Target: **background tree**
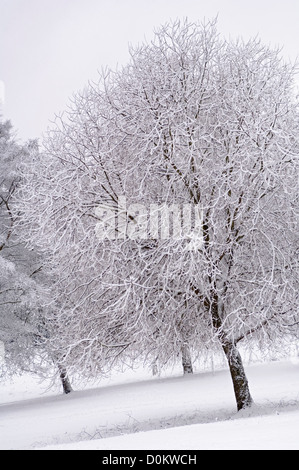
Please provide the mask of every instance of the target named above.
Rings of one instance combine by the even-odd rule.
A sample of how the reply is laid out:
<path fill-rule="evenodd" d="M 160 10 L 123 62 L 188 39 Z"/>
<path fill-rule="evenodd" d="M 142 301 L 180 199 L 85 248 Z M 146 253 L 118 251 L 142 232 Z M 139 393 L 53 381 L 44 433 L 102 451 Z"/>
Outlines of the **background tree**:
<path fill-rule="evenodd" d="M 16 236 L 16 229 L 13 199 L 16 190 L 20 182 L 18 167 L 20 163 L 28 158 L 30 148 L 36 148 L 36 143 L 32 141 L 23 146 L 17 143 L 13 135 L 10 121 L 0 122 L 0 150 L 1 166 L 0 189 L 0 313 L 0 340 L 4 343 L 5 357 L 5 372 L 12 373 L 19 370 L 32 369 L 34 357 L 38 350 L 38 330 L 36 321 L 40 314 L 40 304 L 39 300 L 40 288 L 36 281 L 40 268 L 40 261 L 36 255 L 19 242 Z"/>
<path fill-rule="evenodd" d="M 10 375 L 24 370 L 33 372 L 45 377 L 52 368 L 54 363 L 58 370 L 64 392 L 69 393 L 72 389 L 66 371 L 59 363 L 50 349 L 48 339 L 51 333 L 51 324 L 47 322 L 46 313 L 49 302 L 47 295 L 47 286 L 50 280 L 43 272 L 43 260 L 30 244 L 21 241 L 19 236 L 18 217 L 19 216 L 15 197 L 21 182 L 20 167 L 39 154 L 37 141 L 30 141 L 24 145 L 19 144 L 13 134 L 12 124 L 8 121 L 0 124 L 0 147 L 1 167 L 0 192 L 0 319 L 0 339 L 3 345 L 4 353 L 4 361 L 1 365 L 2 373 Z"/>

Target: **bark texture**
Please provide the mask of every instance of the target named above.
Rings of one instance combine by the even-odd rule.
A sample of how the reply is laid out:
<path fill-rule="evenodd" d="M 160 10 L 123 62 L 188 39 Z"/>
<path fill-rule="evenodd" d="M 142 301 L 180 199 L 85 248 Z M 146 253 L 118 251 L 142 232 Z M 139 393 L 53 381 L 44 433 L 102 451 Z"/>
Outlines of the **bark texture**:
<path fill-rule="evenodd" d="M 187 374 L 193 374 L 193 369 L 191 355 L 190 350 L 188 344 L 183 344 L 181 348 L 182 358 L 182 363 L 184 375 Z"/>
<path fill-rule="evenodd" d="M 245 372 L 241 356 L 235 343 L 229 339 L 222 327 L 222 321 L 218 311 L 219 303 L 217 294 L 214 294 L 211 306 L 212 323 L 217 334 L 228 363 L 233 385 L 236 401 L 238 411 L 249 407 L 254 403 L 250 393 L 248 381 Z"/>
<path fill-rule="evenodd" d="M 66 370 L 63 367 L 59 366 L 59 372 L 64 394 L 68 394 L 72 392 L 73 390 L 71 386 L 70 381 L 67 374 Z"/>
<path fill-rule="evenodd" d="M 245 372 L 241 357 L 239 352 L 235 344 L 230 341 L 226 341 L 222 346 L 224 352 L 226 356 L 228 363 L 232 380 L 237 406 L 238 411 L 246 408 L 251 406 L 253 402 L 249 389 L 248 381 Z"/>

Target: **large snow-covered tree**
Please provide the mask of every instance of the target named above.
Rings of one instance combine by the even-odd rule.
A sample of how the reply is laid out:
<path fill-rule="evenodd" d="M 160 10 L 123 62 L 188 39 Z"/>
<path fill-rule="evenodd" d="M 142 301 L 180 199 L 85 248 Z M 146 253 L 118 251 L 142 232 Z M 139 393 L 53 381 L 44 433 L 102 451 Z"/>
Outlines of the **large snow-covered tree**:
<path fill-rule="evenodd" d="M 142 46 L 132 53 L 132 62 L 118 77 L 118 85 L 111 88 L 109 98 L 116 117 L 116 126 L 125 138 L 124 151 L 142 171 L 141 179 L 134 170 L 135 181 L 143 200 L 153 201 L 155 187 L 161 188 L 160 198 L 169 206 L 175 202 L 199 205 L 202 211 L 202 246 L 192 254 L 184 254 L 180 242 L 159 243 L 152 251 L 146 279 L 142 281 L 147 296 L 147 310 L 159 316 L 171 311 L 171 320 L 187 310 L 187 325 L 201 325 L 201 333 L 211 327 L 211 340 L 218 340 L 228 360 L 239 410 L 252 402 L 241 358 L 235 344 L 256 337 L 264 344 L 268 338 L 280 337 L 283 331 L 287 331 L 298 322 L 296 273 L 297 263 L 296 252 L 298 248 L 296 208 L 298 177 L 298 105 L 293 92 L 294 67 L 283 63 L 277 51 L 272 51 L 256 40 L 224 43 L 219 42 L 213 25 L 205 28 L 177 23 L 161 29 L 153 44 Z M 196 306 L 197 314 L 192 314 L 192 305 Z M 165 256 L 161 264 L 161 248 Z M 164 308 L 166 299 L 171 306 Z"/>
<path fill-rule="evenodd" d="M 56 303 L 50 319 L 57 332 L 55 341 L 65 363 L 91 372 L 101 370 L 121 357 L 127 360 L 141 354 L 150 361 L 166 362 L 180 351 L 203 351 L 219 347 L 226 356 L 231 373 L 238 410 L 251 405 L 252 399 L 237 343 L 242 341 L 262 347 L 285 336 L 298 334 L 297 287 L 296 281 L 298 154 L 298 103 L 293 90 L 295 68 L 281 59 L 278 51 L 269 49 L 256 40 L 234 42 L 220 40 L 214 20 L 205 25 L 176 22 L 158 29 L 152 42 L 131 50 L 131 62 L 119 71 L 103 73 L 99 83 L 90 85 L 76 97 L 71 108 L 50 133 L 44 144 L 46 149 L 24 172 L 23 198 L 24 226 L 27 236 L 47 254 L 48 266 L 54 276 L 53 295 Z"/>

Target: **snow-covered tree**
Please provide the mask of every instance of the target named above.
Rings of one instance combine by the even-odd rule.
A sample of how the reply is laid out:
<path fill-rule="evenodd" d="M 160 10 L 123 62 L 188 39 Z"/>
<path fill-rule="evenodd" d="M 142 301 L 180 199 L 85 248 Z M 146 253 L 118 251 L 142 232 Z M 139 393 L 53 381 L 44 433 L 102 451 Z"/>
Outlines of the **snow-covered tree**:
<path fill-rule="evenodd" d="M 1 168 L 0 191 L 0 330 L 1 352 L 1 372 L 7 375 L 26 370 L 45 376 L 54 363 L 59 373 L 63 388 L 65 393 L 69 393 L 72 389 L 65 369 L 56 359 L 49 347 L 48 339 L 51 333 L 51 326 L 47 321 L 46 315 L 47 307 L 47 285 L 50 281 L 43 273 L 43 262 L 41 258 L 31 245 L 21 241 L 19 236 L 18 220 L 19 214 L 16 206 L 15 195 L 20 185 L 20 167 L 29 162 L 34 155 L 39 154 L 37 141 L 30 141 L 24 145 L 19 144 L 13 134 L 13 129 L 10 121 L 0 122 L 0 148 Z"/>
<path fill-rule="evenodd" d="M 297 237 L 298 131 L 298 103 L 293 91 L 294 67 L 283 62 L 278 51 L 269 49 L 256 40 L 232 42 L 219 40 L 214 21 L 204 25 L 175 22 L 158 30 L 153 41 L 131 50 L 131 62 L 120 71 L 103 73 L 99 83 L 90 85 L 76 97 L 72 106 L 45 141 L 46 151 L 24 172 L 23 205 L 25 235 L 47 255 L 48 267 L 54 277 L 53 294 L 56 306 L 50 319 L 57 333 L 55 341 L 65 364 L 89 372 L 103 370 L 121 357 L 126 360 L 142 355 L 151 363 L 158 361 L 165 363 L 182 351 L 203 352 L 219 348 L 225 353 L 231 373 L 238 410 L 250 405 L 252 400 L 237 343 L 241 341 L 262 346 L 298 331 L 296 262 Z"/>
<path fill-rule="evenodd" d="M 20 180 L 18 172 L 18 165 L 29 157 L 29 146 L 35 146 L 34 141 L 24 146 L 17 143 L 13 135 L 10 121 L 0 122 L 0 152 L 1 166 L 0 189 L 0 339 L 4 345 L 5 355 L 5 371 L 12 372 L 22 369 L 29 369 L 36 351 L 38 330 L 33 319 L 39 317 L 39 288 L 36 282 L 36 277 L 40 269 L 40 261 L 35 255 L 24 247 L 16 238 L 15 221 L 15 216 L 13 212 L 13 197 Z"/>
<path fill-rule="evenodd" d="M 294 66 L 283 63 L 277 51 L 272 51 L 256 40 L 223 43 L 218 40 L 214 25 L 200 28 L 196 25 L 175 23 L 160 30 L 152 44 L 142 46 L 133 51 L 131 64 L 118 75 L 118 83 L 109 92 L 111 106 L 115 112 L 116 126 L 124 137 L 123 152 L 135 161 L 132 173 L 142 201 L 154 202 L 156 187 L 160 190 L 160 199 L 170 207 L 174 202 L 199 205 L 202 211 L 202 246 L 193 252 L 184 252 L 180 239 L 176 244 L 172 238 L 152 249 L 146 279 L 137 278 L 147 296 L 146 310 L 159 318 L 171 313 L 170 318 L 163 318 L 162 329 L 184 315 L 187 319 L 182 331 L 191 330 L 188 340 L 206 342 L 207 330 L 211 327 L 210 340 L 219 342 L 228 360 L 239 410 L 252 402 L 241 359 L 236 346 L 239 341 L 254 338 L 262 344 L 290 331 L 290 327 L 298 325 L 296 270 L 297 266 L 296 251 L 298 247 L 296 208 L 298 179 L 298 105 L 293 92 Z"/>

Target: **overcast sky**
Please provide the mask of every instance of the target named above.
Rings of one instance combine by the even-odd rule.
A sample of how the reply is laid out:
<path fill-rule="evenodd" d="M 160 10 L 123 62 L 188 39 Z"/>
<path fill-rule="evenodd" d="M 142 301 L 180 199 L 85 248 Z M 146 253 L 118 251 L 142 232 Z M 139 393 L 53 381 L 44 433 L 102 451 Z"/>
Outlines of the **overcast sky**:
<path fill-rule="evenodd" d="M 299 0 L 0 0 L 0 80 L 5 84 L 5 95 L 4 118 L 10 119 L 19 136 L 22 140 L 39 137 L 57 113 L 63 110 L 72 94 L 80 89 L 91 79 L 97 79 L 98 70 L 107 65 L 113 68 L 128 61 L 128 43 L 135 44 L 151 39 L 153 29 L 171 19 L 188 17 L 191 22 L 214 18 L 218 13 L 218 30 L 225 37 L 234 37 L 241 36 L 247 39 L 258 34 L 263 42 L 272 46 L 281 45 L 286 58 L 294 61 L 299 55 Z M 3 84 L 0 84 L 0 100 L 2 94 Z"/>

